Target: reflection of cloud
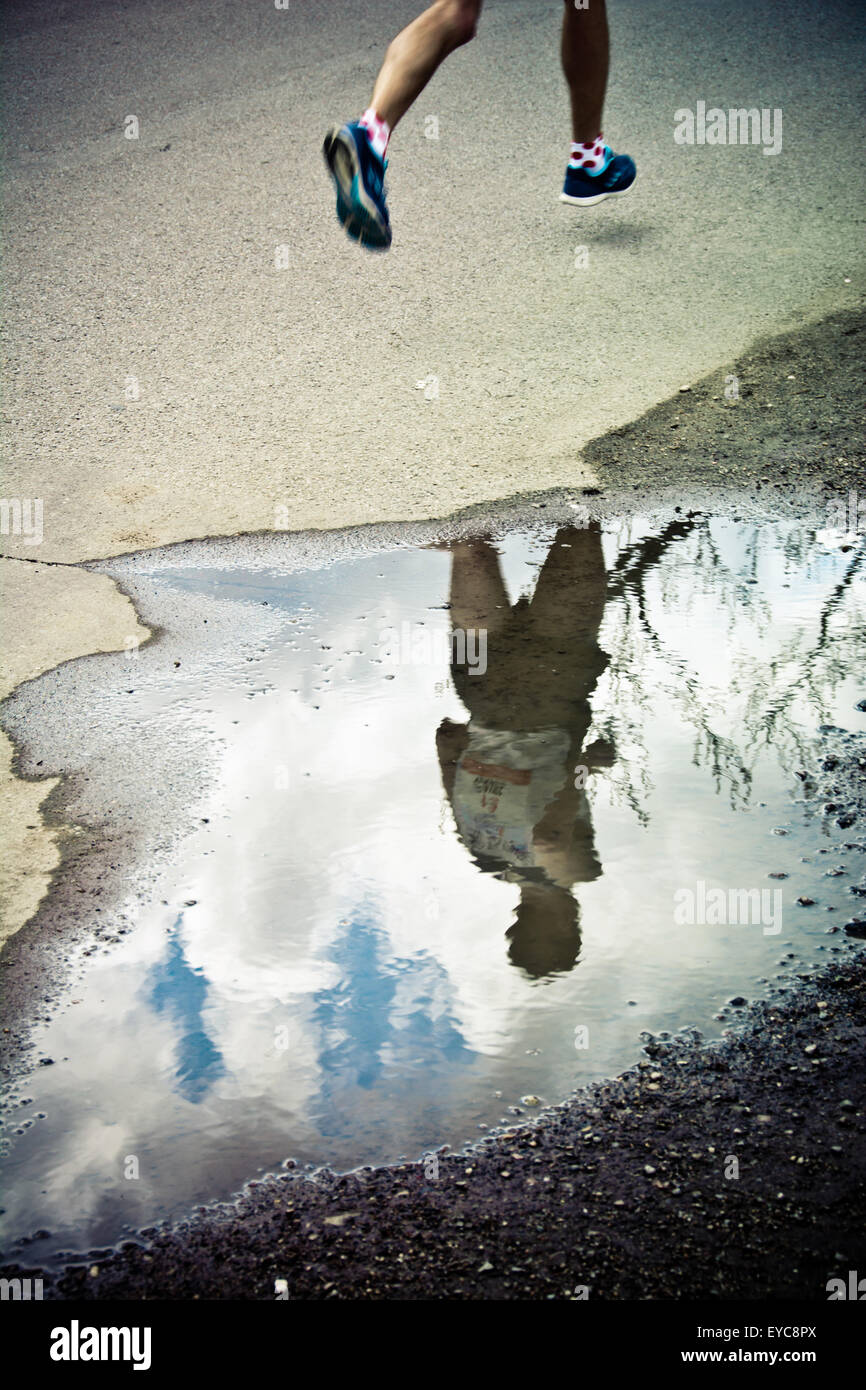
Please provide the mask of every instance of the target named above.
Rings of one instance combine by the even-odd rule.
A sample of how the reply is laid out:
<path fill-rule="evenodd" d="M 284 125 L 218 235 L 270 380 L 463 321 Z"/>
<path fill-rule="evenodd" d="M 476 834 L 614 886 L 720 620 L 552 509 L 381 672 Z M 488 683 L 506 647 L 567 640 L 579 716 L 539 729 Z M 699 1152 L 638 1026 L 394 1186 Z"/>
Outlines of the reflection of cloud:
<path fill-rule="evenodd" d="M 64 1145 L 61 1152 L 40 1150 L 33 1155 L 22 1178 L 14 1184 L 4 1182 L 5 1221 L 16 1235 L 32 1232 L 37 1222 L 53 1230 L 64 1225 L 71 1211 L 80 1224 L 96 1221 L 101 1210 L 121 1192 L 132 1224 L 138 1219 L 137 1203 L 142 1197 L 146 1202 L 150 1195 L 142 1191 L 144 1183 L 122 1180 L 126 1155 L 137 1152 L 134 1128 L 125 1115 L 120 1120 L 82 1112 L 79 1094 L 78 1103 L 70 1111 L 63 1135 Z M 115 1107 L 112 1103 L 108 1110 L 109 1115 Z"/>
<path fill-rule="evenodd" d="M 208 1017 L 231 1077 L 247 1091 L 261 1082 L 261 1055 L 268 1042 L 268 1022 L 289 1023 L 288 1013 L 299 1017 L 300 1037 L 292 1042 L 293 1057 L 304 1050 L 307 1081 L 313 1080 L 318 1067 L 315 1041 L 304 1033 L 304 999 L 339 988 L 344 972 L 335 952 L 343 946 L 345 924 L 375 890 L 376 928 L 388 944 L 382 958 L 408 960 L 426 954 L 452 983 L 463 1036 L 474 1050 L 498 1054 L 517 1036 L 526 988 L 508 967 L 506 934 L 517 893 L 512 886 L 483 880 L 454 836 L 450 812 L 445 812 L 432 735 L 444 705 L 433 689 L 449 668 L 401 667 L 394 682 L 383 683 L 382 666 L 372 665 L 365 676 L 324 696 L 313 715 L 290 690 L 260 702 L 223 757 L 221 801 L 235 808 L 230 821 L 215 820 L 199 841 L 211 851 L 194 859 L 173 898 L 194 897 L 197 906 L 185 913 L 185 956 L 209 981 Z M 271 771 L 276 763 L 291 769 L 291 786 L 277 791 Z M 282 692 L 298 682 L 284 657 L 276 687 Z M 309 659 L 301 652 L 293 658 L 299 666 Z"/>
<path fill-rule="evenodd" d="M 816 542 L 830 548 L 850 547 L 857 543 L 860 538 L 856 532 L 846 532 L 836 529 L 829 528 L 816 532 L 815 537 Z"/>

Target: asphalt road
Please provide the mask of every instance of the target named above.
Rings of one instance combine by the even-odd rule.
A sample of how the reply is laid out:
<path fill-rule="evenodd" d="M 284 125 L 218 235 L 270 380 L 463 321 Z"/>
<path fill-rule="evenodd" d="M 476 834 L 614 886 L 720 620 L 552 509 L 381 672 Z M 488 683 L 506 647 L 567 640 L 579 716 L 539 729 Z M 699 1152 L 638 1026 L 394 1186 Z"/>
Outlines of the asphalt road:
<path fill-rule="evenodd" d="M 477 38 L 442 67 L 392 140 L 389 174 L 395 244 L 385 257 L 359 251 L 338 228 L 319 147 L 326 126 L 363 110 L 387 41 L 422 5 L 292 0 L 284 11 L 268 0 L 58 4 L 11 4 L 6 21 L 6 308 L 8 341 L 5 496 L 43 497 L 44 538 L 38 550 L 20 537 L 3 537 L 11 554 L 70 562 L 201 535 L 428 517 L 467 502 L 575 480 L 581 446 L 725 362 L 758 335 L 858 302 L 862 288 L 863 153 L 856 131 L 866 22 L 855 3 L 706 4 L 688 0 L 610 0 L 613 57 L 605 127 L 614 146 L 634 154 L 640 175 L 631 197 L 578 213 L 558 202 L 568 143 L 566 91 L 557 60 L 561 0 L 488 0 Z M 699 102 L 783 110 L 783 148 L 675 145 L 674 111 Z M 439 140 L 424 137 L 427 116 L 439 118 Z M 138 116 L 139 139 L 124 138 L 127 116 Z M 288 269 L 275 268 L 276 247 L 287 246 Z M 137 379 L 139 400 L 124 399 L 129 376 Z M 574 265 L 579 245 L 588 247 L 587 267 Z M 437 378 L 438 399 L 416 385 Z"/>

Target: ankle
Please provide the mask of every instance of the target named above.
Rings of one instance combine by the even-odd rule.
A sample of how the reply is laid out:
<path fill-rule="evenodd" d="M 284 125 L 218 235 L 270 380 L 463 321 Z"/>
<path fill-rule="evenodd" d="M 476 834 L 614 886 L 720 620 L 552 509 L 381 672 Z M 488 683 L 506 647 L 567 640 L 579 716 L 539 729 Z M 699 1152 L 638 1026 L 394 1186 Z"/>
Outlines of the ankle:
<path fill-rule="evenodd" d="M 378 157 L 384 160 L 391 132 L 389 125 L 371 105 L 360 118 L 359 124 L 366 130 L 371 146 Z"/>

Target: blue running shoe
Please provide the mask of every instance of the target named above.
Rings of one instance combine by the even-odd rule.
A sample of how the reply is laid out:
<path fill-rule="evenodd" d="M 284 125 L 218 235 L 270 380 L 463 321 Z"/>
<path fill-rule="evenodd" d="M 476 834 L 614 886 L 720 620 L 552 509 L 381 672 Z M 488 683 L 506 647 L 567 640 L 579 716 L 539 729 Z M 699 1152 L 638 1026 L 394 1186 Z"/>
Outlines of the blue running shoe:
<path fill-rule="evenodd" d="M 391 245 L 392 237 L 385 196 L 384 177 L 387 161 L 380 158 L 371 147 L 366 130 L 356 121 L 340 127 L 333 127 L 324 138 L 323 154 L 335 184 L 337 193 L 337 216 L 349 236 L 370 249 L 385 250 Z"/>
<path fill-rule="evenodd" d="M 560 200 L 571 205 L 591 206 L 611 197 L 620 195 L 629 191 L 636 177 L 636 166 L 630 156 L 624 154 L 614 155 L 608 149 L 609 159 L 599 172 L 591 174 L 582 169 L 567 167 L 565 181 Z"/>

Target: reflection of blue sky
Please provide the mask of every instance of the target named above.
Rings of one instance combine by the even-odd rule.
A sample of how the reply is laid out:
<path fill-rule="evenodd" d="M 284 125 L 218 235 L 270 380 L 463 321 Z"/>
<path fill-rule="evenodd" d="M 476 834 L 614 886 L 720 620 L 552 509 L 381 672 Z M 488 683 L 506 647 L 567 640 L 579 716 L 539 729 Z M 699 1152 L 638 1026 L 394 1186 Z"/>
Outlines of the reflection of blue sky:
<path fill-rule="evenodd" d="M 388 1077 L 388 1094 L 415 1085 L 419 1067 L 470 1064 L 475 1055 L 453 1019 L 453 993 L 446 970 L 431 955 L 421 951 L 410 958 L 396 959 L 387 931 L 375 920 L 369 905 L 356 909 L 329 948 L 329 958 L 342 971 L 339 985 L 317 991 L 313 996 L 312 1024 L 321 1041 L 318 1059 L 320 1065 L 319 1122 L 322 1132 L 329 1135 L 342 1130 L 341 1116 L 347 1088 L 373 1091 Z"/>
<path fill-rule="evenodd" d="M 213 1083 L 225 1071 L 222 1056 L 203 1027 L 203 1010 L 209 986 L 201 971 L 190 967 L 186 960 L 180 938 L 175 932 L 169 937 L 165 958 L 149 971 L 148 980 L 149 999 L 156 1013 L 168 1015 L 177 1026 L 179 1033 L 175 1048 L 175 1088 L 184 1099 L 193 1104 L 203 1100 Z M 176 928 L 183 920 L 179 916 Z"/>

